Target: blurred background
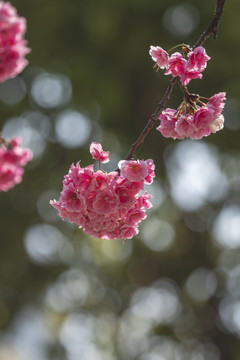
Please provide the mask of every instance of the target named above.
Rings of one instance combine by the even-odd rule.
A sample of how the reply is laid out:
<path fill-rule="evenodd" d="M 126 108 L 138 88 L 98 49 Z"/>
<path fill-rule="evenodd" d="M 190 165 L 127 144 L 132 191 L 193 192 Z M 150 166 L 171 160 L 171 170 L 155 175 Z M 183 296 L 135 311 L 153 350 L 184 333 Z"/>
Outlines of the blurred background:
<path fill-rule="evenodd" d="M 34 154 L 34 160 L 27 165 L 22 183 L 6 193 L 0 193 L 1 218 L 0 223 L 0 360 L 203 360 L 240 360 L 240 123 L 239 20 L 240 4 L 238 0 L 227 1 L 216 41 L 211 38 L 205 44 L 207 53 L 211 58 L 201 80 L 192 81 L 188 87 L 189 91 L 208 97 L 219 91 L 227 91 L 227 102 L 224 113 L 226 123 L 223 130 L 200 141 L 180 141 L 164 138 L 153 129 L 135 155 L 140 159 L 153 158 L 156 165 L 156 180 L 147 190 L 153 194 L 153 209 L 148 210 L 148 218 L 141 223 L 139 235 L 123 244 L 120 240 L 107 241 L 91 238 L 75 226 L 60 220 L 55 209 L 48 204 L 50 199 L 59 198 L 63 178 L 71 164 L 81 160 L 84 167 L 92 162 L 88 147 L 92 141 L 101 142 L 104 149 L 110 151 L 111 162 L 105 166 L 105 170 L 114 170 L 118 161 L 125 157 L 163 95 L 169 80 L 161 71 L 155 72 L 152 61 L 148 53 L 150 45 L 158 45 L 168 49 L 183 42 L 193 45 L 210 22 L 216 1 L 176 0 L 11 0 L 20 15 L 27 18 L 28 28 L 26 36 L 32 51 L 28 56 L 29 65 L 21 75 L 0 85 L 1 130 L 6 137 L 17 135 L 24 137 L 24 146 L 31 148 Z M 183 97 L 177 85 L 167 106 L 177 107 Z"/>

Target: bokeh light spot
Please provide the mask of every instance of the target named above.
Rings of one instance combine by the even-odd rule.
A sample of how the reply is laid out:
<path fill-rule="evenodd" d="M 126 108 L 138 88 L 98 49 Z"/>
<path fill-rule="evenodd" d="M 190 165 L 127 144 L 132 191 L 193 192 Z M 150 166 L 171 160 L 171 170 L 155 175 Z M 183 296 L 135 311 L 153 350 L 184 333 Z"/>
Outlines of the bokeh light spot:
<path fill-rule="evenodd" d="M 178 298 L 177 291 L 173 284 L 165 280 L 160 280 L 151 286 L 138 289 L 133 295 L 131 302 L 131 309 L 133 313 L 140 318 L 147 319 L 154 324 L 170 324 L 176 317 L 179 311 L 180 304 Z"/>
<path fill-rule="evenodd" d="M 112 261 L 124 261 L 128 259 L 132 253 L 132 242 L 128 241 L 123 245 L 121 241 L 108 241 L 104 240 L 103 239 L 101 248 L 103 253 L 106 258 Z"/>
<path fill-rule="evenodd" d="M 183 3 L 183 4 L 173 7 L 168 8 L 165 13 L 163 18 L 163 22 L 166 28 L 172 33 L 176 36 L 180 37 L 188 35 L 197 27 L 199 20 L 199 15 L 197 9 L 192 5 L 187 3 Z"/>
<path fill-rule="evenodd" d="M 43 192 L 42 192 L 37 201 L 37 209 L 39 214 L 44 221 L 48 221 L 49 222 L 53 221 L 54 222 L 60 220 L 60 219 L 57 215 L 56 211 L 55 210 L 49 203 L 49 199 L 59 198 L 59 192 L 55 190 L 47 190 Z"/>
<path fill-rule="evenodd" d="M 48 117 L 38 112 L 29 112 L 20 117 L 16 118 L 11 118 L 7 120 L 3 127 L 3 135 L 8 138 L 14 137 L 15 136 L 19 136 L 23 138 L 22 146 L 30 148 L 32 151 L 35 159 L 40 157 L 43 153 L 46 147 L 46 143 L 45 139 L 48 134 L 50 129 L 50 125 Z"/>
<path fill-rule="evenodd" d="M 165 191 L 163 187 L 158 180 L 154 180 L 154 181 L 150 186 L 146 184 L 144 185 L 144 189 L 143 193 L 146 191 L 150 194 L 152 195 L 151 202 L 153 206 L 154 207 L 150 209 L 154 210 L 162 205 L 165 199 L 166 195 Z"/>
<path fill-rule="evenodd" d="M 240 247 L 240 205 L 229 205 L 222 209 L 216 219 L 214 223 L 213 230 L 213 235 L 218 245 L 223 248 L 235 249 Z"/>
<path fill-rule="evenodd" d="M 236 299 L 230 296 L 226 296 L 220 303 L 219 309 L 219 313 L 221 321 L 225 328 L 226 329 L 230 332 L 240 337 L 240 303 L 239 299 Z"/>
<path fill-rule="evenodd" d="M 238 297 L 240 296 L 240 265 L 237 265 L 237 266 L 230 270 L 228 274 L 227 284 L 227 288 L 230 294 L 231 294 Z"/>
<path fill-rule="evenodd" d="M 190 141 L 183 141 L 176 146 L 173 146 L 173 150 L 170 155 L 166 152 L 165 160 L 168 171 L 168 175 L 171 187 L 171 195 L 178 206 L 184 210 L 189 211 L 194 211 L 198 209 L 207 201 L 213 201 L 213 202 L 221 200 L 226 193 L 228 188 L 228 183 L 226 175 L 221 170 L 218 164 L 219 159 L 216 149 L 212 146 L 208 145 L 201 141 L 195 142 Z"/>
<path fill-rule="evenodd" d="M 216 289 L 217 285 L 217 283 L 216 278 L 212 272 L 207 269 L 203 268 L 200 268 L 193 271 L 188 278 L 186 284 L 186 288 L 187 292 L 191 299 L 195 301 L 196 302 L 204 302 L 208 300 L 214 293 Z"/>
<path fill-rule="evenodd" d="M 56 311 L 66 311 L 81 305 L 85 303 L 90 291 L 90 283 L 88 278 L 82 271 L 75 269 L 71 269 L 71 270 L 64 272 L 59 278 L 55 284 L 50 286 L 47 291 L 46 296 L 46 301 L 48 305 Z"/>
<path fill-rule="evenodd" d="M 163 221 L 156 217 L 151 217 L 153 218 L 150 218 L 144 223 L 142 231 L 140 235 L 140 236 L 144 243 L 147 247 L 154 251 L 164 251 L 170 248 L 172 245 L 174 241 L 175 235 L 175 231 L 173 227 L 167 222 Z"/>
<path fill-rule="evenodd" d="M 90 120 L 86 116 L 81 113 L 77 111 L 70 110 L 66 110 L 59 115 L 56 122 L 56 132 L 59 142 L 64 146 L 68 148 L 76 148 L 82 146 L 87 142 L 89 138 L 91 133 L 92 127 Z"/>
<path fill-rule="evenodd" d="M 64 235 L 55 227 L 51 225 L 45 224 L 38 224 L 28 228 L 25 234 L 24 238 L 24 242 L 26 250 L 28 254 L 34 262 L 41 264 L 47 264 L 45 263 L 53 264 L 61 262 L 63 258 L 71 252 L 71 247 L 68 243 Z"/>
<path fill-rule="evenodd" d="M 35 78 L 32 84 L 31 95 L 34 101 L 40 106 L 44 108 L 55 108 L 60 106 L 64 106 L 70 101 L 72 93 L 72 87 L 69 78 L 63 75 L 52 74 L 46 73 L 42 73 Z"/>

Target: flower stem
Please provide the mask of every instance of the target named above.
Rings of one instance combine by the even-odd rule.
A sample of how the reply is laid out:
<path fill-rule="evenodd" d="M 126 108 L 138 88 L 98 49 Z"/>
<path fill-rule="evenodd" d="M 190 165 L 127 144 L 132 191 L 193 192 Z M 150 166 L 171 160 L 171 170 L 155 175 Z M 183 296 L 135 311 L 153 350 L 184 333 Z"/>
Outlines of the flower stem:
<path fill-rule="evenodd" d="M 167 51 L 168 53 L 175 49 L 175 48 L 182 47 L 187 47 L 189 46 L 183 43 L 181 44 L 175 45 L 175 46 L 168 50 Z"/>

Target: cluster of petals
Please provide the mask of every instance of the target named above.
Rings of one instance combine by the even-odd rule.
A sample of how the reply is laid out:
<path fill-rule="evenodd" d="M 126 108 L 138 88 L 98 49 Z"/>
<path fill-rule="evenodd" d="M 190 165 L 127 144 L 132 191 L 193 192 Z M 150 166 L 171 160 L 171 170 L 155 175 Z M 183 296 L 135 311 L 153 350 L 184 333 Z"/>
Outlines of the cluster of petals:
<path fill-rule="evenodd" d="M 179 110 L 168 108 L 162 112 L 159 118 L 161 123 L 157 130 L 161 132 L 164 137 L 170 137 L 174 139 L 184 139 L 182 138 L 200 139 L 204 136 L 207 136 L 217 131 L 222 129 L 224 125 L 224 117 L 221 113 L 224 107 L 224 101 L 226 100 L 225 93 L 221 91 L 221 93 L 216 94 L 209 99 L 208 103 L 200 107 L 195 104 L 194 108 L 188 104 Z"/>
<path fill-rule="evenodd" d="M 32 158 L 32 153 L 29 149 L 20 147 L 22 140 L 20 137 L 15 137 L 10 140 L 2 142 L 0 146 L 0 191 L 7 191 L 22 181 L 22 177 L 24 172 L 23 168 Z"/>
<path fill-rule="evenodd" d="M 24 38 L 24 35 L 26 31 L 26 21 L 24 17 L 19 17 L 15 8 L 8 2 L 0 1 L 0 83 L 10 78 L 14 77 L 18 74 L 25 68 L 28 62 L 24 56 L 31 51 L 26 45 L 28 44 Z"/>
<path fill-rule="evenodd" d="M 127 239 L 131 238 L 138 233 L 138 227 L 140 222 L 147 217 L 146 210 L 152 206 L 149 200 L 152 196 L 146 192 L 139 193 L 143 190 L 144 184 L 151 184 L 155 175 L 153 160 L 150 159 L 145 161 L 121 161 L 119 164 L 119 170 L 113 172 L 107 173 L 101 170 L 94 171 L 93 165 L 81 167 L 79 161 L 76 165 L 72 164 L 68 174 L 64 177 L 63 184 L 63 189 L 58 200 L 49 201 L 51 205 L 58 210 L 58 214 L 62 220 L 68 219 L 70 223 L 75 223 L 80 227 L 88 234 L 97 238 L 108 239 Z M 102 150 L 100 144 L 92 143 L 90 149 L 94 159 L 99 160 Z"/>
<path fill-rule="evenodd" d="M 194 50 L 187 53 L 187 59 L 179 52 L 175 52 L 170 57 L 165 50 L 158 46 L 151 46 L 149 53 L 152 58 L 156 63 L 158 67 L 162 68 L 166 68 L 165 76 L 170 74 L 174 77 L 178 76 L 180 78 L 182 85 L 187 85 L 190 81 L 192 79 L 202 78 L 202 73 L 206 67 L 207 62 L 210 58 L 206 53 L 205 49 L 201 46 L 195 48 Z"/>

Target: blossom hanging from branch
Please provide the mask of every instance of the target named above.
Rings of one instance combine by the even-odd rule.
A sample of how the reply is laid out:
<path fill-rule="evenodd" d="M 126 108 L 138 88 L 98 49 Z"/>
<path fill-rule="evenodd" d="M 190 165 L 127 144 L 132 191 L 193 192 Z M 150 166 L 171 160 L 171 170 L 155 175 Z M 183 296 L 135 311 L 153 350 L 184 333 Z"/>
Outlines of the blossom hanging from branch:
<path fill-rule="evenodd" d="M 226 99 L 225 92 L 219 93 L 211 97 L 206 104 L 200 99 L 207 99 L 197 95 L 188 93 L 185 86 L 193 79 L 202 78 L 202 72 L 206 69 L 207 61 L 211 59 L 206 53 L 205 49 L 201 46 L 197 47 L 192 51 L 188 45 L 181 44 L 183 54 L 176 52 L 169 57 L 168 53 L 160 47 L 151 46 L 149 53 L 152 58 L 156 63 L 155 66 L 166 69 L 165 75 L 171 75 L 179 79 L 184 96 L 184 100 L 180 105 L 177 110 L 169 108 L 163 110 L 159 117 L 161 123 L 157 130 L 161 132 L 164 137 L 170 137 L 174 139 L 180 139 L 189 138 L 196 140 L 222 129 L 224 125 L 224 118 L 221 113 L 224 107 L 224 102 Z M 187 59 L 184 57 L 187 53 Z"/>
<path fill-rule="evenodd" d="M 157 130 L 161 132 L 164 137 L 170 137 L 174 139 L 179 139 L 190 138 L 194 140 L 200 139 L 204 136 L 207 136 L 223 128 L 224 118 L 221 113 L 224 107 L 225 93 L 223 92 L 212 96 L 206 104 L 199 99 L 202 97 L 196 97 L 196 101 L 190 100 L 190 102 L 184 100 L 177 110 L 168 108 L 162 112 L 159 118 L 161 123 Z M 201 107 L 197 104 L 201 104 Z"/>
<path fill-rule="evenodd" d="M 132 145 L 126 157 L 127 160 L 133 158 L 134 154 L 137 149 L 144 141 L 146 137 L 149 133 L 154 127 L 158 121 L 161 114 L 165 108 L 168 101 L 170 97 L 174 87 L 177 81 L 182 78 L 177 75 L 172 78 L 169 82 L 169 84 L 161 100 L 155 110 L 150 117 L 146 125 L 136 140 Z M 221 17 L 222 16 L 225 2 L 225 0 L 216 0 L 216 4 L 214 12 L 213 17 L 209 25 L 206 29 L 201 35 L 198 40 L 192 48 L 184 44 L 183 50 L 186 54 L 186 51 L 192 51 L 194 55 L 191 55 L 192 59 L 195 63 L 197 62 L 196 55 L 194 49 L 201 47 L 212 33 L 215 40 Z M 150 49 L 151 53 L 150 54 L 158 67 L 163 68 L 168 68 L 169 57 L 168 53 L 160 47 L 153 47 L 153 45 Z M 204 67 L 205 68 L 206 61 L 209 60 L 207 54 L 200 49 L 197 52 L 200 56 L 201 61 L 199 63 L 200 69 Z M 182 89 L 186 98 L 189 100 L 193 94 L 189 94 L 186 89 L 184 83 L 184 79 L 181 82 Z"/>
<path fill-rule="evenodd" d="M 149 53 L 152 58 L 156 63 L 155 66 L 162 68 L 166 68 L 165 75 L 171 75 L 174 77 L 179 76 L 182 85 L 187 85 L 190 81 L 192 79 L 202 78 L 202 73 L 205 69 L 207 65 L 207 61 L 211 59 L 206 53 L 205 49 L 201 46 L 198 47 L 191 51 L 189 45 L 182 44 L 183 54 L 179 52 L 174 52 L 169 58 L 168 52 L 167 52 L 157 45 L 157 47 L 151 46 Z M 187 53 L 187 60 L 183 55 Z"/>
<path fill-rule="evenodd" d="M 138 225 L 147 216 L 145 210 L 152 206 L 149 200 L 152 196 L 146 192 L 142 194 L 138 193 L 143 190 L 144 184 L 151 184 L 155 175 L 154 170 L 154 162 L 150 159 L 145 161 L 142 160 L 132 161 L 121 160 L 119 164 L 119 171 L 107 173 L 102 170 L 94 171 L 93 165 L 82 168 L 79 162 L 71 167 L 68 174 L 64 177 L 63 184 L 63 191 L 61 192 L 59 201 L 54 200 L 50 201 L 51 205 L 57 209 L 62 220 L 68 218 L 71 223 L 75 223 L 80 227 L 88 234 L 98 238 L 109 239 L 127 239 L 131 238 L 138 233 Z M 103 151 L 101 144 L 95 143 L 91 143 L 90 150 L 92 156 L 100 162 L 104 162 L 108 161 L 109 152 Z"/>
<path fill-rule="evenodd" d="M 10 78 L 12 78 L 19 74 L 25 68 L 28 63 L 25 57 L 30 51 L 24 38 L 24 35 L 26 31 L 26 21 L 24 17 L 19 17 L 15 8 L 8 2 L 0 1 L 0 82 L 3 82 Z"/>

